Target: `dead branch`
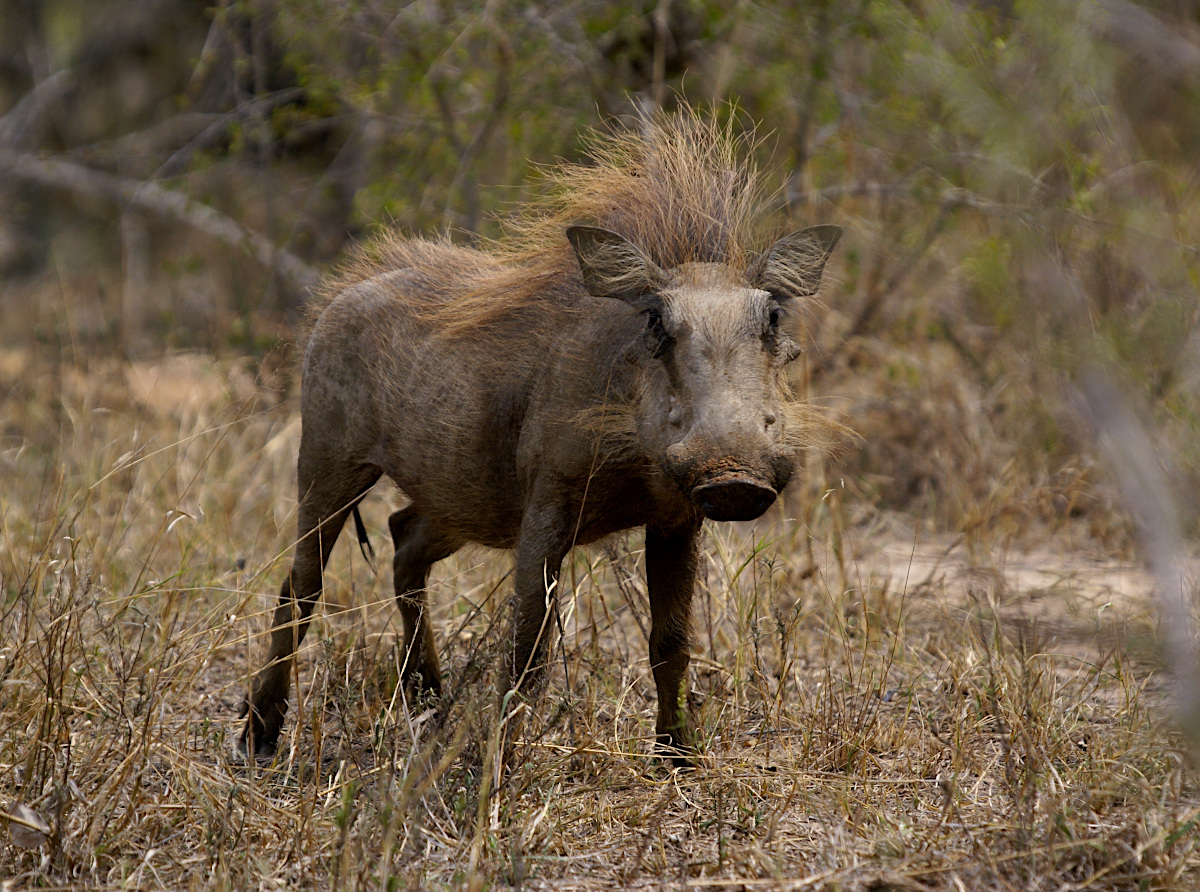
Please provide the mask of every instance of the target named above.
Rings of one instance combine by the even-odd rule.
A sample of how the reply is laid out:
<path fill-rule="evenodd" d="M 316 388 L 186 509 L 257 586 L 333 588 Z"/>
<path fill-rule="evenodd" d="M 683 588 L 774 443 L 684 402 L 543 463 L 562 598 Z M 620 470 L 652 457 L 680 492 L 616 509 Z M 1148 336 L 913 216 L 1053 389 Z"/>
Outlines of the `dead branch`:
<path fill-rule="evenodd" d="M 1149 71 L 1170 82 L 1186 85 L 1200 84 L 1200 47 L 1178 34 L 1152 12 L 1128 0 L 1098 0 L 1100 2 L 1080 4 L 1080 15 L 1086 26 L 1100 38 L 1118 46 L 1143 63 Z"/>
<path fill-rule="evenodd" d="M 938 214 L 917 245 L 896 268 L 883 286 L 874 288 L 867 296 L 849 329 L 843 337 L 846 341 L 859 336 L 865 332 L 879 310 L 905 279 L 912 273 L 943 230 L 950 213 L 958 205 L 951 201 L 942 201 Z"/>
<path fill-rule="evenodd" d="M 40 158 L 33 155 L 0 149 L 0 168 L 24 180 L 82 195 L 101 198 L 122 206 L 131 206 L 145 212 L 181 223 L 247 253 L 265 268 L 274 271 L 297 294 L 304 295 L 316 284 L 320 275 L 315 269 L 292 253 L 275 245 L 265 237 L 244 227 L 235 220 L 207 205 L 193 200 L 183 193 L 170 191 L 153 182 L 143 182 L 96 170 L 59 158 Z"/>
<path fill-rule="evenodd" d="M 28 135 L 38 125 L 48 109 L 52 108 L 69 91 L 75 86 L 75 80 L 72 72 L 63 70 L 56 73 L 38 83 L 21 98 L 12 109 L 0 118 L 0 145 L 20 146 L 25 142 Z"/>
<path fill-rule="evenodd" d="M 193 155 L 210 147 L 227 134 L 230 126 L 236 120 L 260 118 L 276 108 L 303 99 L 304 88 L 293 87 L 262 95 L 241 104 L 234 110 L 219 116 L 177 150 L 166 160 L 155 174 L 156 178 L 174 176 L 182 172 Z"/>
<path fill-rule="evenodd" d="M 514 53 L 509 39 L 490 13 L 486 13 L 484 23 L 495 41 L 496 55 L 495 81 L 491 103 L 468 143 L 464 145 L 457 136 L 453 112 L 443 91 L 437 90 L 435 94 L 449 138 L 459 155 L 459 161 L 447 193 L 443 219 L 449 218 L 451 200 L 456 190 L 462 190 L 464 201 L 463 229 L 474 234 L 478 229 L 480 212 L 477 180 L 466 177 L 471 165 L 490 139 L 497 126 L 508 103 L 511 87 L 511 69 L 514 59 Z"/>

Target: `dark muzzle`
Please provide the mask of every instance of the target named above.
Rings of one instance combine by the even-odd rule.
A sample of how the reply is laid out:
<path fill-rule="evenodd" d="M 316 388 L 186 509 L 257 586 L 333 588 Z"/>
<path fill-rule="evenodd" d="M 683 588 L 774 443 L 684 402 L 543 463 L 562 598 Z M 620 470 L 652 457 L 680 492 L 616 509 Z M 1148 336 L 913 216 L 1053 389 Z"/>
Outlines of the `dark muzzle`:
<path fill-rule="evenodd" d="M 732 475 L 712 480 L 695 487 L 691 492 L 691 497 L 709 519 L 717 521 L 741 521 L 754 519 L 762 515 L 773 503 L 777 495 L 776 489 L 746 476 Z"/>

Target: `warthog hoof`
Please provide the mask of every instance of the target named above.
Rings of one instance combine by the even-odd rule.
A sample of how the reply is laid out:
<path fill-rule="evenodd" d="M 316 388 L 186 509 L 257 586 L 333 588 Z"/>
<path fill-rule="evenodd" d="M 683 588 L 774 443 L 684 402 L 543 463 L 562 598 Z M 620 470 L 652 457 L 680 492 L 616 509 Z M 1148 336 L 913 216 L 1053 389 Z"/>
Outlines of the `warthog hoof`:
<path fill-rule="evenodd" d="M 238 751 L 244 758 L 257 757 L 271 757 L 275 752 L 282 726 L 283 718 L 288 706 L 286 700 L 267 712 L 274 721 L 265 721 L 259 710 L 247 700 L 242 705 L 240 717 L 246 721 L 238 740 Z"/>
<path fill-rule="evenodd" d="M 655 749 L 656 753 L 665 760 L 669 760 L 673 767 L 684 769 L 691 769 L 697 766 L 697 749 L 691 741 L 694 737 L 694 733 L 689 730 L 681 730 L 676 732 L 658 733 Z"/>
<path fill-rule="evenodd" d="M 437 705 L 442 699 L 444 693 L 440 675 L 430 675 L 419 669 L 411 671 L 402 681 L 404 694 L 410 708 L 418 704 Z"/>

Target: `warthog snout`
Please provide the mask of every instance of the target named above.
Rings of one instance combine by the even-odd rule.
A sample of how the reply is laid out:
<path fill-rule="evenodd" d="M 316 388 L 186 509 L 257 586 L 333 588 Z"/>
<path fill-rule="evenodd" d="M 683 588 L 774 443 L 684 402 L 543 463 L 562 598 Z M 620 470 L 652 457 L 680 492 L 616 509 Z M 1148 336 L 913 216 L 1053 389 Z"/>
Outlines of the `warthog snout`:
<path fill-rule="evenodd" d="M 695 487 L 691 492 L 691 497 L 709 519 L 716 521 L 739 521 L 752 520 L 762 515 L 773 503 L 778 493 L 774 488 L 750 477 L 741 475 L 731 475 L 708 481 Z"/>
<path fill-rule="evenodd" d="M 792 470 L 791 457 L 784 451 L 762 444 L 748 455 L 738 457 L 719 450 L 686 441 L 669 446 L 665 453 L 665 466 L 678 487 L 707 518 L 714 521 L 746 521 L 758 518 L 769 508 L 789 481 Z"/>

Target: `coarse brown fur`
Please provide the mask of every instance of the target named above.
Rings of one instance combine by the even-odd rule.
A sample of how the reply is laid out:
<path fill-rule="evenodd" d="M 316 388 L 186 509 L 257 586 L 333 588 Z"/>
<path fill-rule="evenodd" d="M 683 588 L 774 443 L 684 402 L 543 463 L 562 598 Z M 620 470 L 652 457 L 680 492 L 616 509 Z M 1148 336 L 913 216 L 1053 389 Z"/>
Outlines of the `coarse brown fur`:
<path fill-rule="evenodd" d="M 286 707 L 291 657 L 305 631 L 330 549 L 356 502 L 385 474 L 412 500 L 389 521 L 395 548 L 395 589 L 404 620 L 406 660 L 402 676 L 409 695 L 441 691 L 440 671 L 423 591 L 430 566 L 469 542 L 516 550 L 516 607 L 507 684 L 524 694 L 535 687 L 545 663 L 547 621 L 560 565 L 569 549 L 623 529 L 644 526 L 651 615 L 650 655 L 659 696 L 658 737 L 663 748 L 685 761 L 694 738 L 685 702 L 690 612 L 702 519 L 752 519 L 771 504 L 792 473 L 797 448 L 821 422 L 789 389 L 783 369 L 800 351 L 779 320 L 811 298 L 840 230 L 816 226 L 764 243 L 765 192 L 731 127 L 686 111 L 645 122 L 639 130 L 592 138 L 590 165 L 566 165 L 551 173 L 551 195 L 516 216 L 507 238 L 479 250 L 437 240 L 391 236 L 364 248 L 332 283 L 306 350 L 302 396 L 298 539 L 292 571 L 281 588 L 269 660 L 254 681 L 244 743 L 263 751 L 273 748 Z"/>

